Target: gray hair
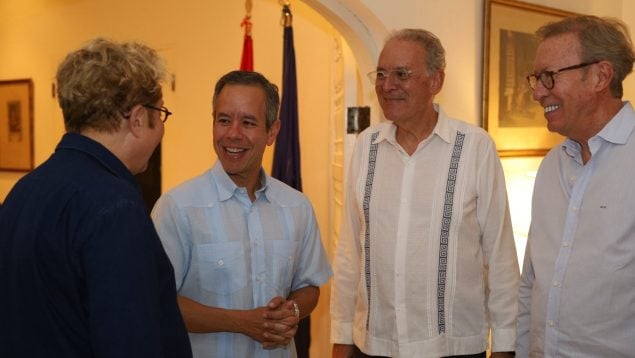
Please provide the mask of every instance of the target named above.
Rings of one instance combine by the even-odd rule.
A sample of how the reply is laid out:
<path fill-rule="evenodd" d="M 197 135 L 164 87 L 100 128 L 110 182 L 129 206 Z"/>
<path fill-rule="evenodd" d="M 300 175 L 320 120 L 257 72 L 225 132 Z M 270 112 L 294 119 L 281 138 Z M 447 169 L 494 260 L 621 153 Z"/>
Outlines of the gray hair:
<path fill-rule="evenodd" d="M 429 73 L 433 73 L 439 71 L 444 71 L 446 65 L 445 58 L 445 51 L 438 37 L 429 31 L 421 29 L 403 29 L 392 32 L 386 39 L 386 43 L 392 40 L 403 40 L 415 42 L 421 45 L 425 52 L 426 59 L 424 59 Z"/>
<path fill-rule="evenodd" d="M 632 41 L 627 28 L 625 24 L 619 20 L 615 19 L 592 16 L 575 16 L 566 18 L 560 21 L 550 23 L 539 28 L 536 33 L 541 41 L 554 36 L 570 33 L 576 33 L 582 48 L 581 61 L 586 62 L 605 60 L 613 64 L 614 74 L 610 86 L 612 97 L 619 98 L 623 97 L 623 88 L 622 83 L 626 76 L 632 71 L 635 58 Z"/>

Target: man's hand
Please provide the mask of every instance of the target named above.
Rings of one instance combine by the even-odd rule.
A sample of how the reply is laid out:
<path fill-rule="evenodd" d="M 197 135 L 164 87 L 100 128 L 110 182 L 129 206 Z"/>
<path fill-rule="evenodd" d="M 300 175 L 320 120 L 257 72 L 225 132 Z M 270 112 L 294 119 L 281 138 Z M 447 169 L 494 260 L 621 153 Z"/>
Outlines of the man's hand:
<path fill-rule="evenodd" d="M 263 348 L 269 349 L 287 346 L 296 334 L 298 328 L 299 318 L 295 311 L 294 305 L 295 301 L 285 299 L 279 296 L 272 298 L 267 305 L 267 309 L 264 314 L 265 321 L 264 324 L 265 331 L 263 335 L 265 339 L 262 343 Z"/>
<path fill-rule="evenodd" d="M 259 307 L 254 309 L 241 311 L 237 314 L 240 316 L 239 323 L 240 321 L 240 330 L 238 331 L 263 344 L 269 340 L 265 335 L 267 331 L 266 325 L 268 320 L 265 318 L 269 309 L 266 307 Z"/>
<path fill-rule="evenodd" d="M 299 320 L 294 308 L 295 300 L 287 300 L 281 297 L 275 297 L 268 302 L 266 306 L 246 310 L 232 309 L 224 309 L 216 307 L 207 306 L 179 294 L 178 302 L 189 332 L 200 333 L 230 332 L 243 334 L 261 343 L 264 348 L 286 347 L 297 332 L 297 327 Z"/>

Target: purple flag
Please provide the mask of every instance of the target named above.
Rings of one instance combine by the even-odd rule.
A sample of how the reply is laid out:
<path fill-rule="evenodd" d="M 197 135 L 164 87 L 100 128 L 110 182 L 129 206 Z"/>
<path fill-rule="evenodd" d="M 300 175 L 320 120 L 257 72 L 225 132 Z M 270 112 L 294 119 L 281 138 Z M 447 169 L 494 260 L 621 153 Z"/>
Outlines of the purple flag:
<path fill-rule="evenodd" d="M 282 95 L 280 113 L 281 128 L 277 138 L 274 153 L 272 171 L 272 176 L 278 179 L 297 190 L 302 191 L 298 121 L 297 85 L 294 43 L 293 38 L 292 15 L 288 4 L 283 6 L 284 32 L 283 67 Z M 298 330 L 294 338 L 298 358 L 308 358 L 311 340 L 310 331 L 310 315 L 301 320 L 298 326 Z"/>
<path fill-rule="evenodd" d="M 291 13 L 288 6 L 284 6 L 283 11 L 283 15 L 285 19 L 284 34 L 283 65 L 283 75 L 280 114 L 281 127 L 276 142 L 273 160 L 272 172 L 272 176 L 277 179 L 302 192 L 299 137 L 298 130 L 298 112 L 297 89 L 295 54 L 293 36 L 293 29 L 291 25 Z"/>

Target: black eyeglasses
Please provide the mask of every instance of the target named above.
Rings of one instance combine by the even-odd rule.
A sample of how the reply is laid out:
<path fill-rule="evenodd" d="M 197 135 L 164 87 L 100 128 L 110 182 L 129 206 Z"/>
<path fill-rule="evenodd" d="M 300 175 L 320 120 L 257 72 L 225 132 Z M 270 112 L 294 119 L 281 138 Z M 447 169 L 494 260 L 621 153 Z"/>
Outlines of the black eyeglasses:
<path fill-rule="evenodd" d="M 563 68 L 553 71 L 543 71 L 536 74 L 529 74 L 526 78 L 532 90 L 534 90 L 539 80 L 546 89 L 552 89 L 555 85 L 555 81 L 554 76 L 561 72 L 582 68 L 599 62 L 601 61 L 595 61 L 591 62 L 587 62 Z"/>
<path fill-rule="evenodd" d="M 399 82 L 404 82 L 411 78 L 414 72 L 412 70 L 405 68 L 398 68 L 390 70 L 381 70 L 373 71 L 367 74 L 368 77 L 373 84 L 380 83 L 384 81 L 389 77 L 391 77 Z"/>
<path fill-rule="evenodd" d="M 168 107 L 163 106 L 159 108 L 152 105 L 151 105 L 146 104 L 142 106 L 144 107 L 156 110 L 160 112 L 161 112 L 161 118 L 160 116 L 162 122 L 165 123 L 170 115 L 172 115 L 172 111 L 171 113 L 167 108 Z"/>

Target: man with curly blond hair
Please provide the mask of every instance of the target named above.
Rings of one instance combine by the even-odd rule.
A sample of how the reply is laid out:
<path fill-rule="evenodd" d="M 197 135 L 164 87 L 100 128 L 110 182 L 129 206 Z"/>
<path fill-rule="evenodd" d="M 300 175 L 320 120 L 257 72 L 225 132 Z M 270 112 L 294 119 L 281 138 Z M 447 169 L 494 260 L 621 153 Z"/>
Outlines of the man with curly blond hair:
<path fill-rule="evenodd" d="M 0 213 L 0 287 L 0 357 L 191 357 L 191 348 L 176 300 L 173 270 L 146 210 L 133 175 L 144 171 L 151 155 L 163 136 L 165 121 L 170 113 L 163 105 L 161 85 L 165 73 L 162 61 L 154 50 L 139 43 L 118 43 L 96 38 L 67 56 L 57 70 L 57 92 L 65 123 L 66 131 L 52 156 L 32 172 L 22 178 L 8 195 Z"/>

